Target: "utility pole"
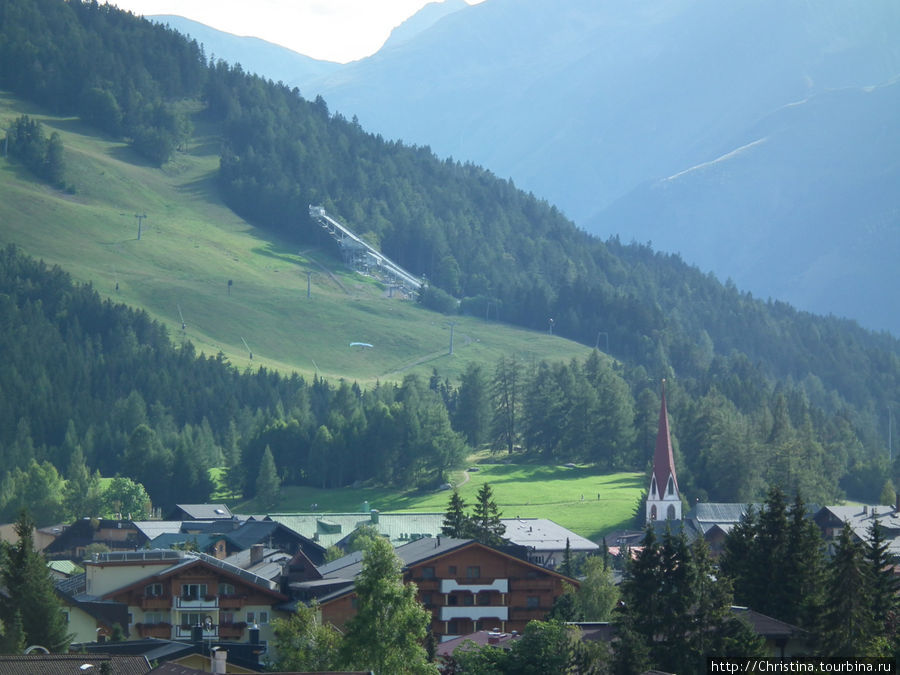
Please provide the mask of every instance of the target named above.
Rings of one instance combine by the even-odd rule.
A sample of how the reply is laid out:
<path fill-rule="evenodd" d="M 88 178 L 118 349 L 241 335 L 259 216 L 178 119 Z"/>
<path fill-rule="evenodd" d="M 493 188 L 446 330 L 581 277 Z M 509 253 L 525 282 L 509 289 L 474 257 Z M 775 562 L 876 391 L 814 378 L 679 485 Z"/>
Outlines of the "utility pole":
<path fill-rule="evenodd" d="M 449 322 L 450 332 L 449 355 L 453 355 L 453 345 L 454 327 L 457 322 Z"/>
<path fill-rule="evenodd" d="M 135 217 L 138 221 L 137 240 L 141 240 L 142 228 L 142 224 L 143 220 L 147 218 L 147 214 L 135 214 L 134 218 Z"/>

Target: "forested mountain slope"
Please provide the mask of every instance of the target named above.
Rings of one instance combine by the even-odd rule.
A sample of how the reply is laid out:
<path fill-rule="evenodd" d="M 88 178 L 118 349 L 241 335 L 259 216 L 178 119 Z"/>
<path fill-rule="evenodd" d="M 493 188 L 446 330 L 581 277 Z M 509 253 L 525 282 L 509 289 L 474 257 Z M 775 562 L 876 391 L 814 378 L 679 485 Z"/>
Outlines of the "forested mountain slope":
<path fill-rule="evenodd" d="M 399 48 L 388 49 L 313 80 L 281 71 L 261 74 L 295 84 L 310 98 L 321 93 L 334 111 L 359 118 L 365 128 L 408 143 L 429 144 L 437 154 L 475 162 L 549 200 L 588 232 L 654 245 L 764 298 L 771 297 L 817 313 L 855 318 L 868 327 L 900 334 L 900 314 L 885 289 L 900 284 L 895 266 L 883 264 L 884 257 L 900 256 L 897 229 L 898 193 L 878 186 L 898 184 L 896 120 L 877 120 L 885 92 L 850 98 L 835 92 L 885 86 L 900 76 L 900 6 L 891 0 L 862 3 L 842 0 L 809 3 L 802 0 L 658 0 L 636 3 L 607 0 L 491 0 L 452 14 Z M 760 140 L 777 117 L 778 127 L 765 152 L 748 153 L 685 181 L 667 180 Z M 809 250 L 824 242 L 833 242 L 840 256 Z M 862 240 L 842 245 L 859 232 Z"/>
<path fill-rule="evenodd" d="M 845 489 L 854 494 L 878 494 L 892 471 L 885 458 L 885 411 L 900 398 L 900 346 L 891 336 L 873 334 L 848 321 L 813 316 L 776 302 L 765 303 L 649 247 L 602 241 L 579 230 L 556 209 L 475 165 L 437 159 L 427 147 L 411 147 L 367 133 L 358 123 L 330 113 L 325 100 L 305 101 L 298 92 L 220 62 L 207 63 L 196 44 L 104 5 L 51 0 L 0 0 L 0 84 L 55 109 L 75 114 L 170 171 L 193 134 L 189 106 L 200 108 L 198 122 L 220 129 L 222 152 L 216 177 L 223 199 L 239 214 L 283 241 L 320 242 L 321 229 L 307 218 L 308 204 L 321 204 L 354 225 L 389 256 L 432 282 L 424 301 L 453 310 L 450 294 L 461 298 L 460 311 L 546 331 L 552 318 L 554 333 L 602 347 L 623 362 L 618 367 L 601 358 L 558 365 L 499 362 L 491 373 L 472 374 L 457 387 L 436 375 L 427 385 L 413 380 L 361 393 L 345 383 L 318 399 L 315 386 L 295 382 L 270 400 L 274 410 L 257 413 L 251 400 L 241 402 L 254 417 L 238 435 L 218 424 L 211 431 L 215 446 L 243 452 L 231 478 L 252 494 L 267 453 L 286 480 L 298 482 L 366 479 L 425 484 L 440 476 L 462 451 L 457 432 L 474 444 L 487 440 L 499 448 L 523 445 L 526 451 L 553 461 L 574 457 L 612 467 L 642 467 L 648 457 L 658 403 L 654 393 L 660 377 L 668 377 L 685 490 L 701 497 L 752 499 L 772 483 L 803 490 L 814 500 L 833 500 Z M 388 476 L 353 460 L 376 440 L 389 457 L 378 466 L 394 467 Z M 322 457 L 343 456 L 353 471 L 322 474 Z M 149 417 L 160 447 L 171 451 L 176 435 Z M 149 435 L 124 425 L 117 431 L 141 449 Z M 178 389 L 155 394 L 162 420 Z M 479 416 L 460 416 L 459 409 L 488 411 Z M 503 398 L 504 386 L 527 394 Z M 122 450 L 122 435 L 108 447 Z M 60 446 L 58 434 L 46 448 Z"/>

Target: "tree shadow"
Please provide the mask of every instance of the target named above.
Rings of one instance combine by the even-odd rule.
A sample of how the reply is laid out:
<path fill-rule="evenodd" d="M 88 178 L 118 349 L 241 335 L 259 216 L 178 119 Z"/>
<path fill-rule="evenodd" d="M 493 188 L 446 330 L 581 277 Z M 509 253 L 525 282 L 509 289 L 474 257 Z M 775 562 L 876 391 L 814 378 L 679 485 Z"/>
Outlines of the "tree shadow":
<path fill-rule="evenodd" d="M 114 159 L 135 166 L 157 169 L 160 168 L 158 164 L 144 157 L 138 153 L 128 145 L 123 145 L 110 148 L 107 154 Z"/>

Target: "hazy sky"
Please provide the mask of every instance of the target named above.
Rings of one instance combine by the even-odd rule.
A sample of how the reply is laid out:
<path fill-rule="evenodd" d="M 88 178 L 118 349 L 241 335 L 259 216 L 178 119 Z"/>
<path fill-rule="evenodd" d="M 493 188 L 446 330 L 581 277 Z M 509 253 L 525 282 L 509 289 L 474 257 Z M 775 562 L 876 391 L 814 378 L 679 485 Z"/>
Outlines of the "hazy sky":
<path fill-rule="evenodd" d="M 139 15 L 173 14 L 197 21 L 214 28 L 238 35 L 258 37 L 315 58 L 343 62 L 362 58 L 376 52 L 387 38 L 391 30 L 428 3 L 427 0 L 112 0 L 110 4 Z M 484 0 L 465 0 L 471 5 Z"/>

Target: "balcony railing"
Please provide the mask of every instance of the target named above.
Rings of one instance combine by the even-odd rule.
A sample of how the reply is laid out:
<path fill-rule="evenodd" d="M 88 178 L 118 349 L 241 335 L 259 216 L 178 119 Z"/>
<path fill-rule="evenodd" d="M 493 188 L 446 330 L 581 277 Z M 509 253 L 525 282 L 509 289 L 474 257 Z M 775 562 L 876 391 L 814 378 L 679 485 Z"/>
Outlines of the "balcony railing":
<path fill-rule="evenodd" d="M 200 610 L 215 609 L 219 608 L 219 600 L 218 596 L 177 596 L 175 600 L 175 606 L 180 609 L 198 609 Z"/>
<path fill-rule="evenodd" d="M 509 583 L 506 578 L 492 580 L 488 583 L 461 583 L 454 579 L 441 579 L 440 592 L 445 594 L 455 591 L 466 591 L 474 593 L 485 591 L 496 591 L 502 593 L 508 593 Z M 476 582 L 481 580 L 472 580 Z"/>
<path fill-rule="evenodd" d="M 440 609 L 440 620 L 446 621 L 458 619 L 478 620 L 485 619 L 495 619 L 503 621 L 508 620 L 508 607 L 504 606 L 492 606 L 442 606 Z"/>
<path fill-rule="evenodd" d="M 192 639 L 194 627 L 188 626 L 180 625 L 175 627 L 175 639 Z M 202 639 L 218 639 L 219 635 L 218 630 L 218 626 L 214 626 L 210 629 L 203 628 L 202 633 Z"/>

